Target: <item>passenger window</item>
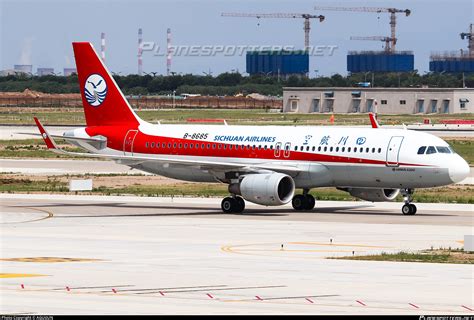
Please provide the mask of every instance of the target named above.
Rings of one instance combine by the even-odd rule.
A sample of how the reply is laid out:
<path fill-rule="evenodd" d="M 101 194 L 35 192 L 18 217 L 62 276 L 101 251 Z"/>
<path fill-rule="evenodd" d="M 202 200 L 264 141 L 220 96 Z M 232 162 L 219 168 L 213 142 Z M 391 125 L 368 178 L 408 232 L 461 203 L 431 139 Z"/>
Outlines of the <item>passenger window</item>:
<path fill-rule="evenodd" d="M 171 143 L 168 143 L 168 148 L 171 148 Z"/>
<path fill-rule="evenodd" d="M 177 144 L 175 142 L 173 145 L 174 150 L 175 149 L 176 149 Z"/>
<path fill-rule="evenodd" d="M 193 144 L 191 142 L 189 146 L 190 148 L 191 150 L 193 148 Z"/>
<path fill-rule="evenodd" d="M 438 146 L 436 148 L 439 153 L 447 153 L 447 154 L 451 153 L 448 147 Z"/>
<path fill-rule="evenodd" d="M 336 147 L 336 152 L 339 152 L 339 147 Z"/>
<path fill-rule="evenodd" d="M 372 153 L 375 153 L 375 148 L 372 148 Z"/>
<path fill-rule="evenodd" d="M 318 151 L 321 151 L 321 146 L 319 146 L 318 149 Z"/>
<path fill-rule="evenodd" d="M 423 146 L 419 148 L 417 154 L 424 154 L 426 149 L 426 146 Z"/>
<path fill-rule="evenodd" d="M 155 144 L 153 141 L 151 144 L 151 148 L 154 148 Z"/>
<path fill-rule="evenodd" d="M 222 145 L 220 143 L 218 146 L 218 149 L 221 149 L 222 147 Z"/>
<path fill-rule="evenodd" d="M 229 149 L 232 150 L 232 145 L 229 145 Z"/>
<path fill-rule="evenodd" d="M 145 144 L 146 149 L 147 148 L 149 147 L 149 143 L 147 141 Z"/>
<path fill-rule="evenodd" d="M 345 152 L 345 147 L 342 147 L 342 152 Z"/>
<path fill-rule="evenodd" d="M 429 146 L 427 150 L 426 154 L 432 154 L 436 153 L 436 150 L 433 146 Z"/>
<path fill-rule="evenodd" d="M 212 146 L 213 149 L 216 149 L 216 145 L 214 143 Z"/>
<path fill-rule="evenodd" d="M 224 150 L 228 149 L 227 148 L 227 145 L 225 143 L 224 145 Z"/>
<path fill-rule="evenodd" d="M 378 148 L 378 153 L 381 153 L 382 149 L 380 148 Z"/>
<path fill-rule="evenodd" d="M 348 147 L 348 152 L 351 152 L 351 147 Z"/>
<path fill-rule="evenodd" d="M 296 145 L 294 149 L 296 152 L 298 148 Z"/>
<path fill-rule="evenodd" d="M 187 150 L 188 145 L 186 142 L 184 145 L 185 150 L 186 148 Z"/>
<path fill-rule="evenodd" d="M 308 145 L 306 148 L 306 151 L 309 151 L 310 147 Z"/>
<path fill-rule="evenodd" d="M 333 150 L 333 147 L 330 147 L 330 152 L 334 151 Z"/>
<path fill-rule="evenodd" d="M 328 151 L 327 150 L 327 147 L 324 147 L 324 152 Z"/>
<path fill-rule="evenodd" d="M 314 152 L 316 147 L 314 145 L 312 148 L 313 153 Z"/>
<path fill-rule="evenodd" d="M 182 143 L 180 143 L 179 146 L 180 150 L 182 147 Z"/>
<path fill-rule="evenodd" d="M 303 151 L 303 148 L 305 147 L 301 146 L 300 147 L 300 151 Z"/>
<path fill-rule="evenodd" d="M 201 144 L 201 148 L 204 149 L 205 149 L 205 144 Z"/>
<path fill-rule="evenodd" d="M 369 148 L 367 146 L 366 150 L 366 153 L 369 153 Z"/>

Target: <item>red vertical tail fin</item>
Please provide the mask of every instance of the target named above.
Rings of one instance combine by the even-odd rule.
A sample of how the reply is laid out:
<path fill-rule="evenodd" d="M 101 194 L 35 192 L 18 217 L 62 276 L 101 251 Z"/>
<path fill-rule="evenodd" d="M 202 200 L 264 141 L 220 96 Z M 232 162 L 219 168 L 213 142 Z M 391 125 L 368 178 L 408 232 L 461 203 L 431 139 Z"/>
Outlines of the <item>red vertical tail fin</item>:
<path fill-rule="evenodd" d="M 82 100 L 87 126 L 125 125 L 129 127 L 137 127 L 139 123 L 139 119 L 131 107 L 115 81 L 102 61 L 97 54 L 91 43 L 87 42 L 74 42 L 73 47 L 76 63 Z"/>

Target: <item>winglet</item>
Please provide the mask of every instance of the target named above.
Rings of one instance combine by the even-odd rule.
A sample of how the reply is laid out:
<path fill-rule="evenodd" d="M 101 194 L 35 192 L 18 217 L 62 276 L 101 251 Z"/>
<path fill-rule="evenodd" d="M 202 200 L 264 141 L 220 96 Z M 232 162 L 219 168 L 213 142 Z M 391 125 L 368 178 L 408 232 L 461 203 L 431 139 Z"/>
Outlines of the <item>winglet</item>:
<path fill-rule="evenodd" d="M 374 113 L 370 112 L 369 115 L 370 121 L 373 129 L 374 128 L 379 128 L 380 126 L 378 122 Z"/>
<path fill-rule="evenodd" d="M 42 137 L 48 148 L 49 149 L 57 150 L 58 149 L 56 144 L 49 134 L 38 119 L 39 118 L 34 117 L 34 118 L 36 125 L 37 125 Z"/>

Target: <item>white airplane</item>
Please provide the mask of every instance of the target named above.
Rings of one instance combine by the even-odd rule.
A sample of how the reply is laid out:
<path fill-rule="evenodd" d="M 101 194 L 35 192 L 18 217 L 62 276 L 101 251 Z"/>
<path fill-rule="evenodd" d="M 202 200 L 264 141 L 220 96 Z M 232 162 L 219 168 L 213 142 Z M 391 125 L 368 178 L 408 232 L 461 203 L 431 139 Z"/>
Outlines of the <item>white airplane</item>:
<path fill-rule="evenodd" d="M 73 45 L 87 126 L 66 132 L 61 136 L 50 135 L 36 117 L 36 123 L 48 148 L 57 153 L 109 159 L 143 171 L 176 179 L 199 182 L 218 182 L 227 184 L 230 195 L 222 200 L 221 207 L 225 213 L 241 213 L 244 209 L 246 201 L 267 206 L 277 206 L 292 202 L 294 210 L 313 210 L 316 201 L 309 191 L 314 188 L 325 187 L 335 187 L 361 199 L 374 202 L 383 201 L 393 201 L 400 192 L 404 196 L 403 215 L 415 215 L 417 208 L 412 202 L 412 196 L 415 188 L 430 188 L 460 182 L 468 176 L 470 169 L 467 163 L 443 140 L 430 134 L 408 130 L 379 128 L 375 118 L 371 115 L 372 128 L 327 127 L 321 126 L 253 126 L 177 125 L 151 124 L 139 118 L 132 109 L 90 42 L 77 42 Z M 54 138 L 61 138 L 88 151 L 83 153 L 67 152 L 57 147 Z M 302 194 L 295 195 L 295 189 L 302 189 Z"/>

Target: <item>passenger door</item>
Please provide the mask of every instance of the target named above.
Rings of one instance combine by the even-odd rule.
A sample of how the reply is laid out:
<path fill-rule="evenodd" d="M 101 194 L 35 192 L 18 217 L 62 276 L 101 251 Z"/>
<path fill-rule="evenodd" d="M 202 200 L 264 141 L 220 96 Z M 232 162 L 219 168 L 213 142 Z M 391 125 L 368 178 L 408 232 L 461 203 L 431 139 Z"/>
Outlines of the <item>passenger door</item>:
<path fill-rule="evenodd" d="M 399 153 L 401 146 L 404 137 L 400 136 L 393 136 L 390 140 L 390 141 L 387 148 L 386 157 L 386 166 L 392 167 L 396 167 L 399 166 Z"/>
<path fill-rule="evenodd" d="M 124 141 L 123 149 L 124 153 L 124 155 L 128 155 L 133 156 L 133 143 L 138 132 L 138 130 L 129 130 L 126 135 Z"/>

